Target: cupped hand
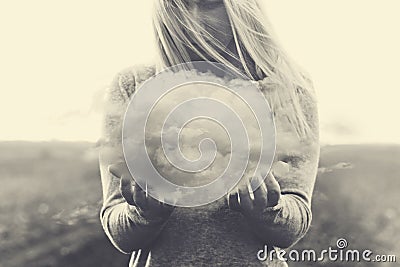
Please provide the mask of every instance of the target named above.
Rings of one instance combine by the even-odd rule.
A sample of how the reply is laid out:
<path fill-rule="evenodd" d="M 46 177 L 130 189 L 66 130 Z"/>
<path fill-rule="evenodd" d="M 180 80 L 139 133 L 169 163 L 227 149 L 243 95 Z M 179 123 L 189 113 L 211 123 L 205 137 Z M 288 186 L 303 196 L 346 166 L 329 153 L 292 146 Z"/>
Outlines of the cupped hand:
<path fill-rule="evenodd" d="M 109 171 L 109 172 L 118 178 L 120 178 L 120 191 L 122 195 L 128 204 L 136 207 L 141 215 L 145 218 L 149 220 L 156 220 L 158 219 L 162 220 L 168 218 L 174 209 L 175 207 L 160 201 L 152 197 L 144 190 L 138 185 L 134 183 L 134 181 L 125 162 L 121 162 L 107 166 Z"/>
<path fill-rule="evenodd" d="M 283 177 L 288 171 L 288 164 L 280 161 L 275 163 L 271 170 L 268 174 L 262 173 L 258 176 L 251 178 L 256 180 L 256 184 L 262 183 L 256 190 L 251 189 L 250 181 L 245 182 L 237 188 L 236 192 L 231 192 L 228 196 L 228 202 L 231 209 L 240 211 L 247 217 L 251 219 L 260 217 L 265 210 L 277 210 L 280 206 L 281 192 L 279 184 L 274 176 Z M 265 176 L 265 179 L 261 178 Z"/>

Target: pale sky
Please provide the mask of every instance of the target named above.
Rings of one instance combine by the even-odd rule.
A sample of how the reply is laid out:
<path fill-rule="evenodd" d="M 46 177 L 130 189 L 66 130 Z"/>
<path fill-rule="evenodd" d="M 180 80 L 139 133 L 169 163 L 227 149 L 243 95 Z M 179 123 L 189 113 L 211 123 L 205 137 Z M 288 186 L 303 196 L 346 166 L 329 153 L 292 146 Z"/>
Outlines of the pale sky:
<path fill-rule="evenodd" d="M 151 62 L 155 55 L 150 22 L 150 1 L 128 0 L 103 1 L 85 0 L 59 1 L 41 0 L 33 1 L 21 0 L 17 1 L 1 1 L 0 6 L 0 91 L 0 119 L 1 123 L 0 140 L 97 140 L 100 132 L 100 117 L 98 104 L 102 89 L 107 86 L 118 71 L 133 64 Z M 333 1 L 309 0 L 264 0 L 267 12 L 282 43 L 291 56 L 311 74 L 318 96 L 321 126 L 321 142 L 326 143 L 400 143 L 400 128 L 397 124 L 400 111 L 400 80 L 399 69 L 400 55 L 399 17 L 400 2 L 396 0 L 337 0 Z"/>

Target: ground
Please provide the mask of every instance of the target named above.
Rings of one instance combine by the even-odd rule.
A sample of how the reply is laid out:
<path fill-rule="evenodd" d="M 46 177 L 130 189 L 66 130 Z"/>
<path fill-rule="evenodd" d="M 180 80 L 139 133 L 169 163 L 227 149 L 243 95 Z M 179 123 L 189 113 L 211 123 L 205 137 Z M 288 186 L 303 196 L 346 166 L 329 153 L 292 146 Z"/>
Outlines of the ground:
<path fill-rule="evenodd" d="M 130 256 L 119 253 L 106 238 L 99 222 L 99 212 L 101 197 L 101 189 L 95 145 L 91 143 L 74 143 L 52 142 L 40 143 L 18 142 L 2 142 L 0 146 L 0 267 L 41 266 L 68 266 L 81 267 L 94 266 L 126 266 Z M 335 249 L 337 238 L 346 238 L 349 249 L 370 249 L 376 254 L 396 254 L 399 262 L 400 252 L 399 234 L 400 230 L 400 207 L 397 203 L 400 199 L 397 191 L 400 187 L 400 146 L 390 145 L 344 145 L 322 147 L 319 172 L 313 198 L 313 222 L 309 233 L 293 248 L 323 250 L 331 246 Z M 367 264 L 320 262 L 314 263 L 291 263 L 290 266 L 363 266 Z M 394 264 L 371 263 L 367 266 L 397 266 Z"/>

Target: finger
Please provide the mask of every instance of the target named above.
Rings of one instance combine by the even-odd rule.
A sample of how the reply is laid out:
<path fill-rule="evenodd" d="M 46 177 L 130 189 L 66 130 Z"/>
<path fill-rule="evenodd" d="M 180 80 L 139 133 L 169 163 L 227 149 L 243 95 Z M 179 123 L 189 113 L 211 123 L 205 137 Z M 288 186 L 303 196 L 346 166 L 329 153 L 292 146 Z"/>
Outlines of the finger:
<path fill-rule="evenodd" d="M 254 184 L 259 185 L 253 193 L 254 195 L 254 199 L 253 203 L 258 206 L 263 207 L 267 205 L 267 190 L 264 180 L 261 176 L 260 176 L 252 178 L 255 180 Z"/>
<path fill-rule="evenodd" d="M 243 184 L 245 185 L 240 186 L 238 191 L 239 199 L 239 204 L 241 208 L 246 209 L 252 209 L 253 207 L 252 200 L 250 196 L 249 190 L 247 184 Z"/>
<path fill-rule="evenodd" d="M 129 205 L 135 205 L 134 199 L 132 182 L 131 178 L 126 176 L 127 175 L 123 175 L 121 178 L 120 185 L 120 191 L 122 195 Z"/>
<path fill-rule="evenodd" d="M 228 193 L 228 203 L 229 207 L 233 210 L 239 211 L 240 209 L 238 197 L 238 193 L 237 190 L 235 191 L 231 191 L 233 192 Z"/>
<path fill-rule="evenodd" d="M 118 163 L 109 165 L 108 167 L 108 171 L 115 176 L 119 178 L 120 178 L 124 175 L 129 174 L 129 170 L 125 162 L 120 162 Z"/>
<path fill-rule="evenodd" d="M 159 196 L 158 194 L 155 194 L 155 190 L 151 190 L 153 189 L 146 183 L 145 187 L 143 191 L 145 196 L 147 200 L 147 204 L 154 207 L 158 207 L 163 205 L 167 203 L 164 202 L 164 198 Z M 149 191 L 153 193 L 150 195 Z"/>
<path fill-rule="evenodd" d="M 161 209 L 171 210 L 172 209 L 175 207 L 175 202 L 170 204 L 166 203 L 164 197 L 162 196 L 157 196 L 157 200 Z"/>
<path fill-rule="evenodd" d="M 267 190 L 267 206 L 269 206 L 269 207 L 277 205 L 279 201 L 281 193 L 279 184 L 272 173 L 270 172 L 267 176 L 265 182 Z"/>
<path fill-rule="evenodd" d="M 166 199 L 162 196 L 158 196 L 158 199 L 163 209 L 169 210 L 173 210 L 175 207 L 176 202 L 170 203 L 168 203 L 164 200 Z"/>
<path fill-rule="evenodd" d="M 133 198 L 136 205 L 137 206 L 142 209 L 146 209 L 147 207 L 147 199 L 145 191 L 137 184 L 135 184 L 133 191 Z"/>
<path fill-rule="evenodd" d="M 146 188 L 143 190 L 146 198 L 146 202 L 147 204 L 145 212 L 146 212 L 148 216 L 150 216 L 158 218 L 165 218 L 169 216 L 175 207 L 162 202 L 163 198 L 162 198 L 157 195 L 152 195 L 148 194 L 148 191 L 155 192 L 150 190 L 152 189 L 146 184 Z"/>
<path fill-rule="evenodd" d="M 146 200 L 147 198 L 147 204 L 149 209 L 154 209 L 152 210 L 160 209 L 162 205 L 162 204 L 159 200 L 158 201 L 159 197 L 155 195 L 153 196 L 149 195 L 148 192 L 148 191 L 152 189 L 146 184 L 146 188 L 144 189 Z"/>

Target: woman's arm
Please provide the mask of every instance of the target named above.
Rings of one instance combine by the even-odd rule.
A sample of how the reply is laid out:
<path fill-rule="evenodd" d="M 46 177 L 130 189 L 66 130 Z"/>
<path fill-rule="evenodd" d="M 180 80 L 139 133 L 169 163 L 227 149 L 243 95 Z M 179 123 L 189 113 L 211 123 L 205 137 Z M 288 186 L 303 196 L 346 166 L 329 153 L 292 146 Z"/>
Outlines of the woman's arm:
<path fill-rule="evenodd" d="M 284 123 L 284 117 L 276 117 L 277 137 L 277 148 L 275 160 L 280 164 L 273 165 L 272 170 L 265 180 L 265 186 L 262 186 L 254 192 L 254 199 L 250 198 L 248 190 L 239 190 L 239 195 L 240 203 L 239 208 L 247 219 L 257 237 L 267 244 L 283 248 L 290 247 L 303 237 L 306 233 L 311 223 L 312 218 L 311 205 L 311 199 L 317 172 L 320 148 L 319 143 L 318 118 L 316 101 L 309 92 L 304 92 L 301 100 L 301 104 L 313 133 L 309 138 L 300 141 L 288 125 Z M 277 171 L 275 168 L 283 165 L 287 167 L 285 171 Z"/>
<path fill-rule="evenodd" d="M 309 186 L 313 186 L 313 182 L 315 175 L 306 176 L 307 174 L 296 175 L 302 167 L 306 168 L 315 169 L 317 164 L 316 162 L 308 161 L 299 166 L 294 167 L 290 164 L 290 171 L 283 177 L 273 175 L 274 171 L 268 175 L 265 182 L 266 186 L 258 188 L 254 194 L 254 200 L 250 202 L 250 198 L 247 197 L 243 191 L 239 191 L 241 203 L 241 210 L 247 219 L 257 237 L 265 243 L 282 248 L 286 248 L 291 246 L 301 239 L 307 232 L 312 220 L 311 205 L 311 196 L 297 186 L 280 188 L 278 180 L 293 180 L 297 179 L 304 180 L 309 179 Z M 247 204 L 243 202 L 248 198 Z M 265 201 L 260 201 L 260 199 L 265 199 Z M 302 187 L 306 186 L 303 183 Z"/>
<path fill-rule="evenodd" d="M 122 121 L 123 117 L 129 97 L 129 90 L 133 92 L 135 84 L 135 78 L 132 72 L 126 71 L 117 76 L 108 89 L 105 99 L 105 115 L 103 121 L 103 131 L 100 146 L 99 160 L 103 194 L 103 204 L 100 215 L 101 222 L 105 232 L 114 246 L 122 252 L 127 253 L 149 246 L 159 234 L 166 222 L 166 218 L 147 218 L 139 207 L 135 206 L 133 198 L 127 201 L 133 205 L 128 204 L 126 199 L 121 195 L 121 189 L 126 191 L 126 180 L 124 185 L 121 184 L 121 177 L 115 175 L 110 172 L 109 166 L 120 162 L 124 162 L 124 158 L 122 150 Z"/>

